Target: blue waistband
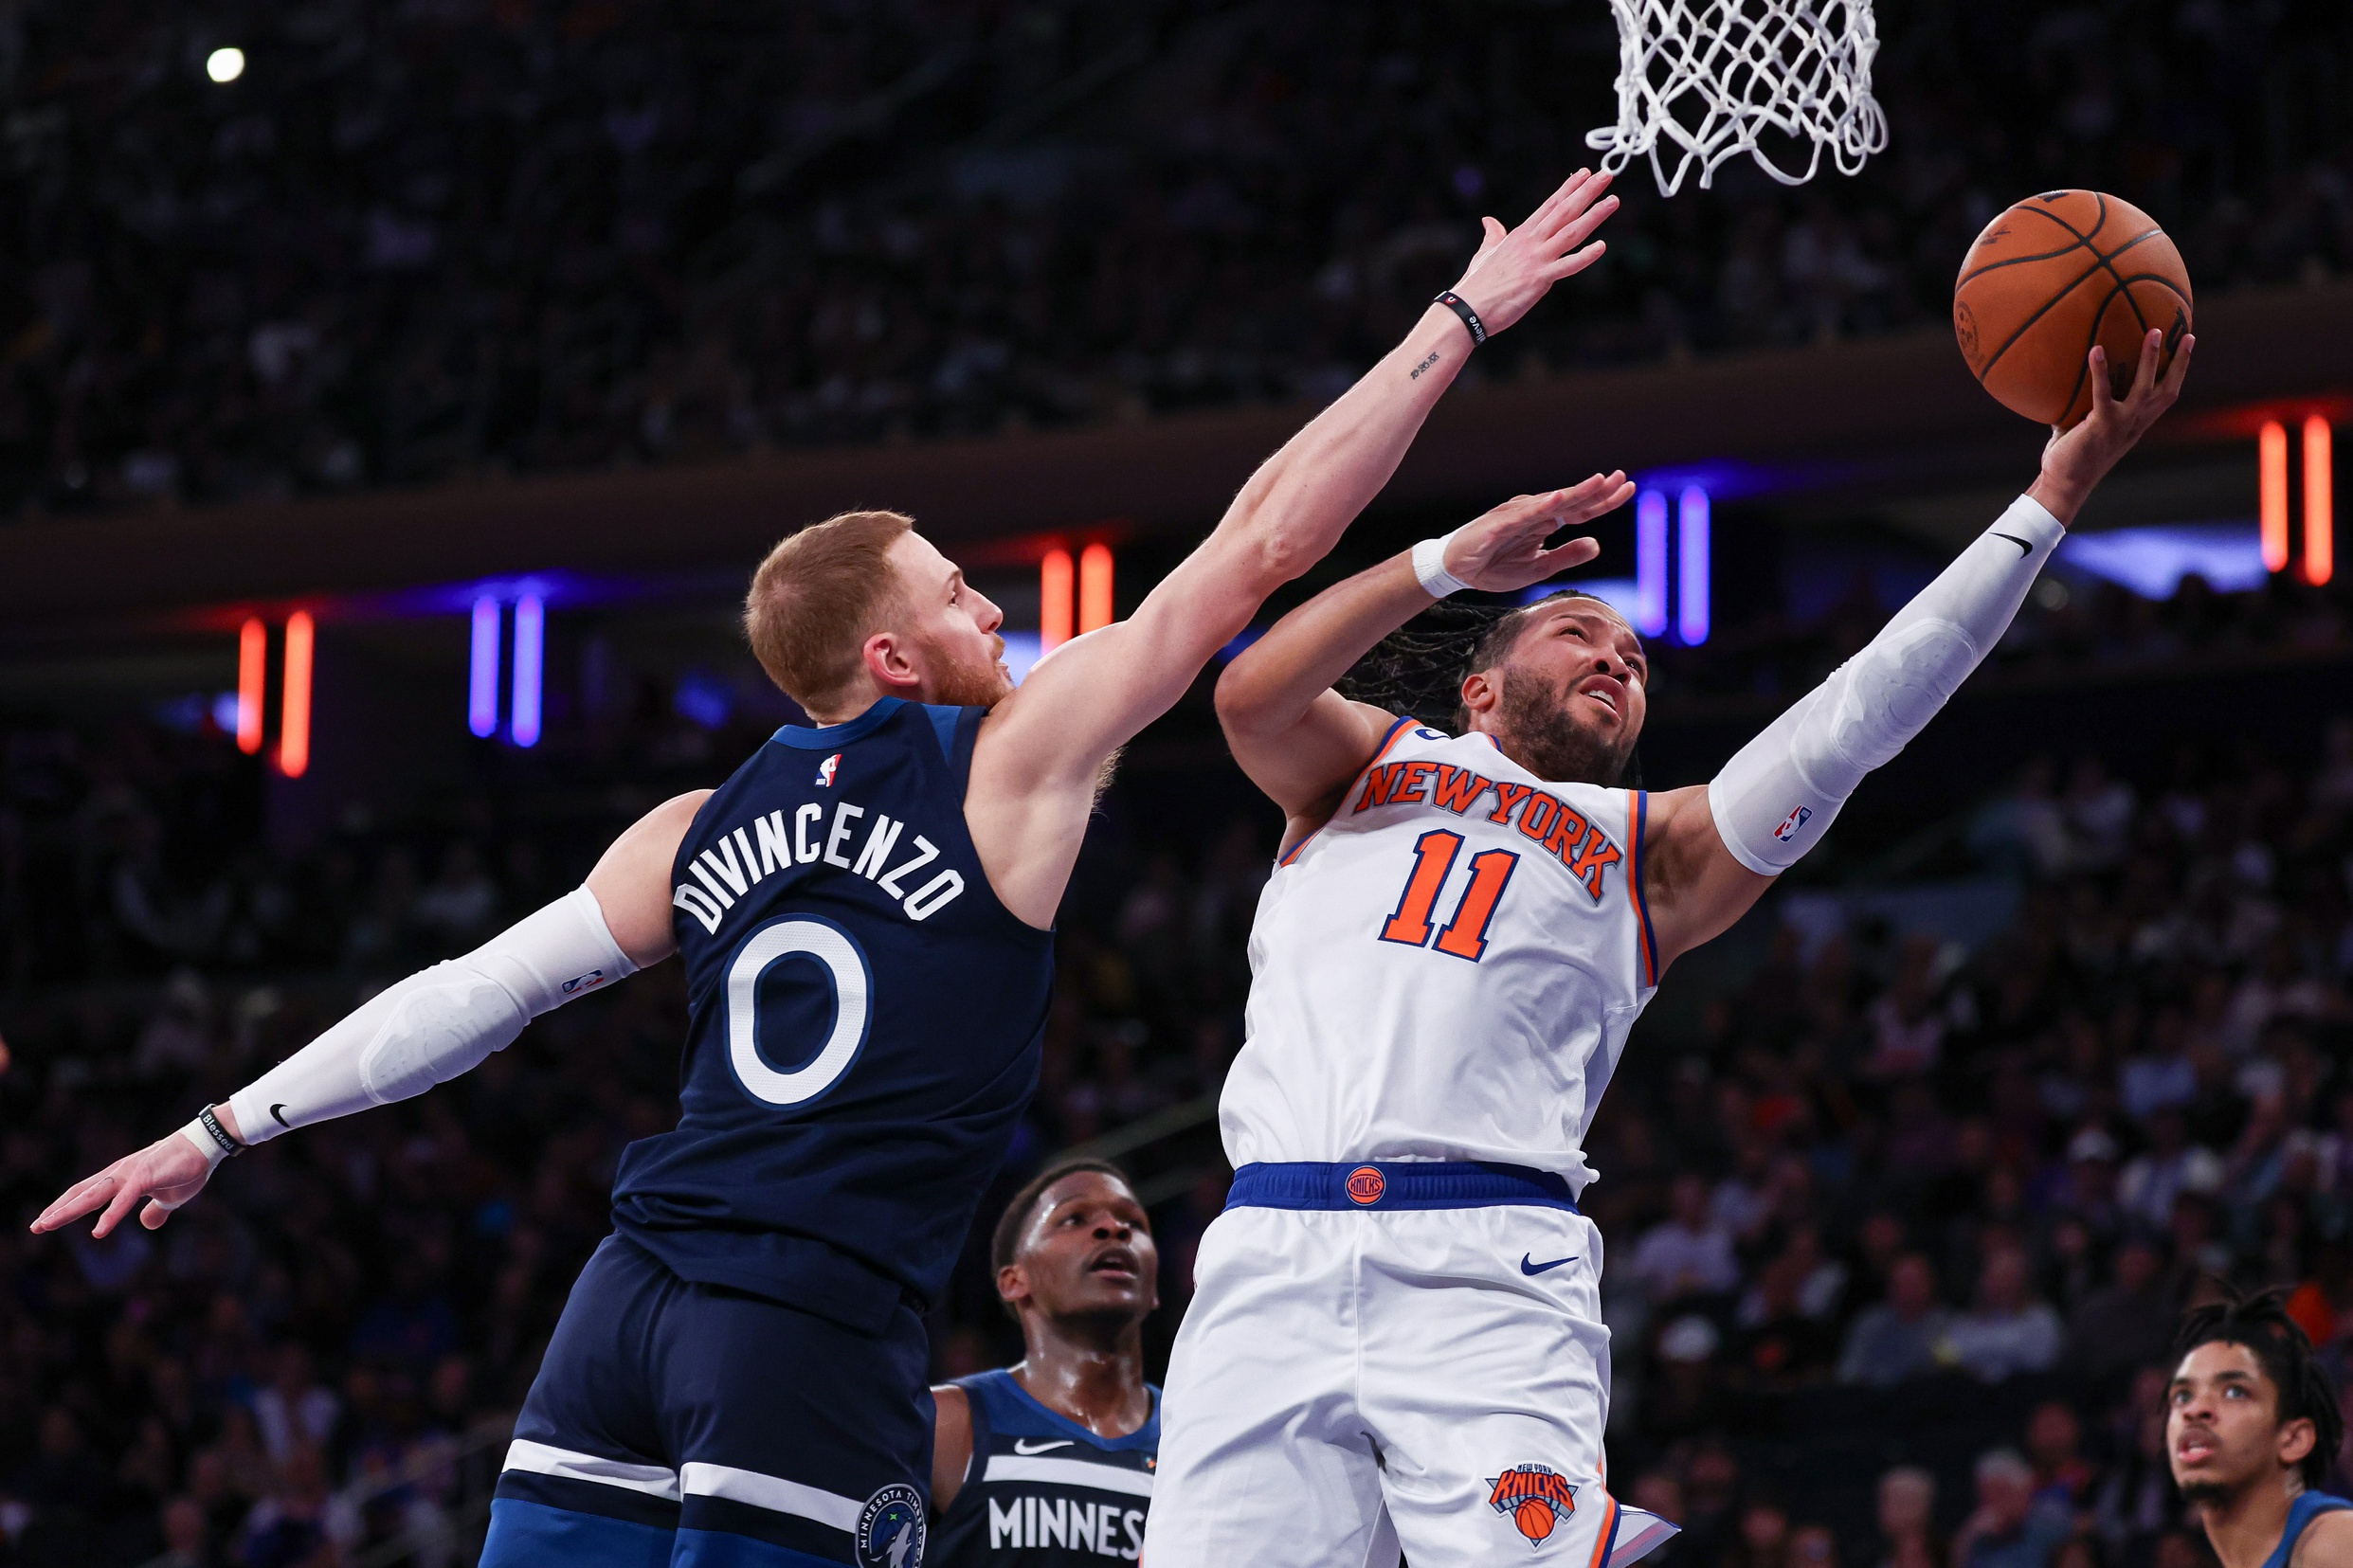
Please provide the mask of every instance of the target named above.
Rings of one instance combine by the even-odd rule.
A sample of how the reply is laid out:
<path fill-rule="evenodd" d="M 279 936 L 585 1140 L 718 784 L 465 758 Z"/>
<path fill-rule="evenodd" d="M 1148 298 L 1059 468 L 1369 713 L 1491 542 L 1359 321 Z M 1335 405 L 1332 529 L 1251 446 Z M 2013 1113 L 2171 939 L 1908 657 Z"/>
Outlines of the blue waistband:
<path fill-rule="evenodd" d="M 1457 1162 L 1252 1162 L 1236 1171 L 1225 1207 L 1261 1207 L 1289 1210 L 1442 1210 L 1505 1205 L 1533 1206 L 1579 1212 L 1566 1181 L 1558 1174 L 1507 1164 Z"/>

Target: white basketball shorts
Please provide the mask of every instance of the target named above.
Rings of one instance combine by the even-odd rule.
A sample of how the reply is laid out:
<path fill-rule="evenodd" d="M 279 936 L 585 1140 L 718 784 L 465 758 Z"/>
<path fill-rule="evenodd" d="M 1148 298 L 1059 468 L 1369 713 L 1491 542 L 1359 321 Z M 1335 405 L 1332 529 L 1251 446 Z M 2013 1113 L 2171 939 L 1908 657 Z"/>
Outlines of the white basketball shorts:
<path fill-rule="evenodd" d="M 1199 1250 L 1196 1293 L 1177 1340 L 1165 1396 L 1160 1467 L 1148 1529 L 1149 1568 L 1395 1568 L 1401 1550 L 1415 1568 L 1504 1563 L 1559 1568 L 1621 1568 L 1675 1532 L 1661 1520 L 1620 1505 L 1604 1490 L 1602 1436 L 1608 1401 L 1608 1333 L 1599 1318 L 1600 1236 L 1556 1176 L 1509 1167 L 1418 1162 L 1246 1166 Z"/>

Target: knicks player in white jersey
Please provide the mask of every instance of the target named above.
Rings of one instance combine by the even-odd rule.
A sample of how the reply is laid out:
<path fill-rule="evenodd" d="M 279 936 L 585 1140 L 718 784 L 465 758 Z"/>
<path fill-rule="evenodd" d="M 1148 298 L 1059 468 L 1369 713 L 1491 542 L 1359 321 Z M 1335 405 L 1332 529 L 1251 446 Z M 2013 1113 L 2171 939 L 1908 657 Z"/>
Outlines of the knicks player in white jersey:
<path fill-rule="evenodd" d="M 1672 1530 L 1609 1499 L 1602 1481 L 1609 1349 L 1598 1305 L 1602 1239 L 1575 1203 L 1592 1174 L 1581 1152 L 1595 1107 L 1665 965 L 1729 927 L 1825 830 L 1851 790 L 1922 728 L 2000 636 L 2087 494 L 2179 393 L 2190 341 L 2162 379 L 2155 333 L 2123 398 L 2093 350 L 2094 411 L 2049 442 L 2036 482 L 1865 649 L 1742 750 L 1710 784 L 1651 794 L 1618 785 L 1645 720 L 1647 658 L 1636 631 L 1599 600 L 1557 594 L 1493 622 L 1460 673 L 1453 732 L 1343 697 L 1330 685 L 1434 599 L 1463 588 L 1512 593 L 1594 557 L 1590 539 L 1544 548 L 1554 532 L 1621 504 L 1633 492 L 1621 474 L 1509 504 L 1331 588 L 1288 616 L 1225 671 L 1217 703 L 1235 757 L 1289 817 L 1281 855 L 1256 916 L 1246 1041 L 1224 1088 L 1220 1120 L 1237 1180 L 1199 1252 L 1197 1289 L 1172 1357 L 1149 1540 L 1151 1568 L 1385 1568 L 1402 1551 L 1414 1566 L 1542 1561 L 1589 1568 L 1631 1561 Z"/>

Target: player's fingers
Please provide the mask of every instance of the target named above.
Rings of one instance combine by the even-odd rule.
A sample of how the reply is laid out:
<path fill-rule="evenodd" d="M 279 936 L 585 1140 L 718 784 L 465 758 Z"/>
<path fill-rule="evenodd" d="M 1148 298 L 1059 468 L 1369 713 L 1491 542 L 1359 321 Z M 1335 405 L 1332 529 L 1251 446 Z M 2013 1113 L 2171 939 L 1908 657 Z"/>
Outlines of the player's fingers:
<path fill-rule="evenodd" d="M 2112 412 L 2115 401 L 2109 376 L 2107 359 L 2104 348 L 2096 344 L 2089 351 L 2089 376 L 2091 381 L 2092 396 L 2091 418 Z"/>
<path fill-rule="evenodd" d="M 2136 402 L 2145 399 L 2156 384 L 2163 333 L 2159 329 L 2151 329 L 2144 336 L 2129 395 Z"/>
<path fill-rule="evenodd" d="M 2168 404 L 2179 395 L 2186 377 L 2189 362 L 2196 339 L 2194 334 L 2187 334 L 2181 340 L 2161 382 L 2161 391 Z"/>
<path fill-rule="evenodd" d="M 1474 261 L 1485 257 L 1506 239 L 1508 231 L 1500 221 L 1491 215 L 1481 218 L 1482 239 Z"/>
<path fill-rule="evenodd" d="M 92 1231 L 93 1238 L 102 1239 L 111 1234 L 129 1214 L 142 1194 L 137 1184 L 126 1178 L 118 1182 L 112 1197 Z"/>
<path fill-rule="evenodd" d="M 1554 216 L 1552 226 L 1556 232 L 1562 227 L 1583 220 L 1602 207 L 1615 207 L 1615 200 L 1607 195 L 1612 179 L 1607 173 L 1589 173 L 1568 193 Z"/>
<path fill-rule="evenodd" d="M 1581 272 L 1597 261 L 1606 252 L 1606 242 L 1596 241 L 1566 256 L 1546 271 L 1548 282 L 1556 282 Z"/>
<path fill-rule="evenodd" d="M 116 1176 L 110 1169 L 78 1182 L 42 1212 L 33 1222 L 31 1229 L 36 1235 L 54 1230 L 100 1207 L 112 1190 Z"/>
<path fill-rule="evenodd" d="M 1591 181 L 1591 171 L 1581 168 L 1572 174 L 1530 214 L 1527 224 L 1541 227 L 1560 221 L 1568 203 Z"/>
<path fill-rule="evenodd" d="M 1564 542 L 1561 546 L 1539 552 L 1534 561 L 1545 568 L 1547 575 L 1590 562 L 1600 554 L 1600 543 L 1588 536 L 1580 536 Z"/>
<path fill-rule="evenodd" d="M 1572 221 L 1565 225 L 1551 242 L 1556 248 L 1568 249 L 1583 244 L 1620 207 L 1619 199 L 1613 195 L 1598 201 Z"/>

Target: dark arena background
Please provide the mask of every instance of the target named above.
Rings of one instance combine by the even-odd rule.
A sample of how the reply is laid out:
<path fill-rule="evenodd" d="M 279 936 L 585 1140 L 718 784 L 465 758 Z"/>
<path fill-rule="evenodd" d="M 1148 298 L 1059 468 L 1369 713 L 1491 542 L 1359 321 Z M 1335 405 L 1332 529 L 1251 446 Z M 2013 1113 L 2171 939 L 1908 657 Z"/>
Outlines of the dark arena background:
<path fill-rule="evenodd" d="M 795 710 L 762 677 L 735 621 L 749 568 L 784 532 L 850 505 L 903 508 L 1005 608 L 1014 658 L 1122 614 L 1206 531 L 1253 465 L 1387 349 L 1471 253 L 1482 212 L 1514 222 L 1574 168 L 1612 109 L 1618 39 L 1602 1 L 551 0 L 16 0 L 0 11 L 0 1565 L 471 1564 L 514 1415 L 606 1210 L 617 1151 L 675 1119 L 683 993 L 675 963 L 547 1018 L 458 1083 L 257 1150 L 159 1232 L 27 1234 L 56 1193 L 242 1085 L 380 987 L 563 893 L 622 826 L 672 792 L 718 783 Z M 1959 259 L 1993 213 L 2054 186 L 2114 191 L 2165 225 L 2196 279 L 2200 352 L 2183 400 L 2096 497 L 1994 658 L 1748 919 L 1669 975 L 1597 1120 L 1586 1207 L 1609 1239 L 1613 1489 L 1685 1526 L 1664 1568 L 2181 1568 L 2205 1560 L 2162 1457 L 2163 1352 L 2175 1312 L 2219 1279 L 2278 1286 L 2339 1375 L 2353 1343 L 2353 640 L 2333 552 L 2332 433 L 2353 411 L 2353 9 L 2323 0 L 1887 0 L 1873 81 L 1891 135 L 1860 174 L 1781 188 L 1742 161 L 1666 200 L 1637 164 L 1605 258 L 1480 354 L 1340 550 L 1267 612 L 1517 493 L 1622 466 L 1642 487 L 1575 580 L 1628 607 L 1657 650 L 1646 782 L 1692 784 L 1855 648 L 2030 478 L 2044 436 L 1972 385 L 1946 314 Z M 1213 1115 L 1250 981 L 1243 942 L 1281 823 L 1230 762 L 1208 702 L 1215 667 L 1125 754 L 1063 908 L 1042 1088 L 931 1331 L 935 1374 L 968 1373 L 1020 1354 L 985 1259 L 1004 1195 L 1058 1152 L 1108 1155 L 1133 1171 L 1162 1246 L 1156 1377 L 1226 1181 Z"/>

